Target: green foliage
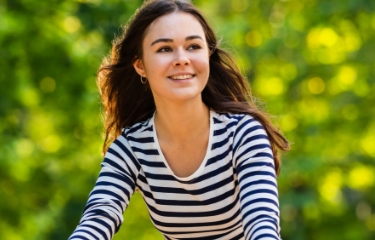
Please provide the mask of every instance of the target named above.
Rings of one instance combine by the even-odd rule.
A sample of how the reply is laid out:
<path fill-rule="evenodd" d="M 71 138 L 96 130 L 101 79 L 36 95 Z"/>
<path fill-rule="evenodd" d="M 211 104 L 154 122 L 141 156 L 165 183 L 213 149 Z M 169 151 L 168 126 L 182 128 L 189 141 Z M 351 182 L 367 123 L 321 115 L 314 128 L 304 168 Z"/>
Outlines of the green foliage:
<path fill-rule="evenodd" d="M 375 240 L 375 119 L 374 96 L 375 82 L 375 2 L 363 0 L 304 0 L 261 0 L 196 0 L 196 4 L 208 17 L 222 41 L 222 46 L 233 52 L 244 73 L 250 81 L 254 95 L 268 105 L 259 103 L 270 112 L 292 144 L 292 150 L 284 155 L 282 169 L 279 179 L 282 237 L 287 240 L 311 239 Z M 25 0 L 1 0 L 0 8 L 0 156 L 0 238 L 13 240 L 24 239 L 67 239 L 77 224 L 89 193 L 99 172 L 101 159 L 102 131 L 100 98 L 95 85 L 95 76 L 102 58 L 109 52 L 111 41 L 142 1 L 116 0 L 55 0 L 47 1 Z M 135 193 L 125 214 L 125 222 L 115 239 L 162 239 L 161 235 L 154 229 L 148 218 L 147 211 L 139 193 Z"/>

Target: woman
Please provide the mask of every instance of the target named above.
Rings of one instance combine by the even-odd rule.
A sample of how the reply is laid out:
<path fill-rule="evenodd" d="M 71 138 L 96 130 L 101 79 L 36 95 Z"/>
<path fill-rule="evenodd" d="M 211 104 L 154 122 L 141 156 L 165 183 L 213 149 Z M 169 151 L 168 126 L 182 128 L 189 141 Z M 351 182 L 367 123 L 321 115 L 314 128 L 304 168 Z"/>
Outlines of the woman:
<path fill-rule="evenodd" d="M 111 239 L 118 230 L 123 220 L 123 214 L 135 189 L 139 189 L 147 205 L 152 222 L 166 239 L 279 239 L 279 214 L 276 178 L 280 166 L 276 148 L 287 150 L 289 146 L 287 141 L 269 122 L 263 113 L 256 108 L 243 78 L 231 57 L 217 46 L 215 35 L 203 17 L 191 3 L 180 0 L 158 0 L 146 2 L 134 16 L 119 39 L 114 43 L 111 55 L 99 71 L 98 83 L 105 108 L 106 138 L 104 145 L 105 157 L 98 180 L 90 196 L 79 225 L 70 239 Z"/>

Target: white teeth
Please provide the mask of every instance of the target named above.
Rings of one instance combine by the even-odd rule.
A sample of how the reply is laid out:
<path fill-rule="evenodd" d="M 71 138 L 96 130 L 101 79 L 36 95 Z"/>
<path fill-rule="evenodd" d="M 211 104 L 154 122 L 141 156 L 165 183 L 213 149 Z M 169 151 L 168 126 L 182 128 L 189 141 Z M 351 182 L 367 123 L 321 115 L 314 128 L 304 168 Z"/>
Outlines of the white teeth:
<path fill-rule="evenodd" d="M 192 75 L 178 75 L 176 76 L 172 76 L 172 79 L 179 79 L 177 80 L 187 79 L 192 77 Z"/>

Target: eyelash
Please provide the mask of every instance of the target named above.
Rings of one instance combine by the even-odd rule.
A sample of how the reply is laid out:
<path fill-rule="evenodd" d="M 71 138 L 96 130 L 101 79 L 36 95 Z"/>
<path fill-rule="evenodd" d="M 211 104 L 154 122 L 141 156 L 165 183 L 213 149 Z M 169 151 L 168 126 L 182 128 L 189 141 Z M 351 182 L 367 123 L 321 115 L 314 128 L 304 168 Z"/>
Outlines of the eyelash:
<path fill-rule="evenodd" d="M 172 50 L 170 47 L 162 47 L 156 52 L 168 52 Z M 189 46 L 188 49 L 193 48 L 190 50 L 197 50 L 202 48 L 197 44 L 193 44 Z M 164 51 L 167 50 L 169 51 Z"/>
<path fill-rule="evenodd" d="M 202 49 L 200 48 L 202 47 L 197 44 L 193 44 L 188 47 L 191 48 L 193 47 L 193 51 L 194 50 Z"/>
<path fill-rule="evenodd" d="M 163 47 L 158 50 L 156 51 L 159 52 L 167 52 L 167 51 L 164 50 L 168 49 L 168 51 L 168 53 L 171 49 L 170 47 Z"/>

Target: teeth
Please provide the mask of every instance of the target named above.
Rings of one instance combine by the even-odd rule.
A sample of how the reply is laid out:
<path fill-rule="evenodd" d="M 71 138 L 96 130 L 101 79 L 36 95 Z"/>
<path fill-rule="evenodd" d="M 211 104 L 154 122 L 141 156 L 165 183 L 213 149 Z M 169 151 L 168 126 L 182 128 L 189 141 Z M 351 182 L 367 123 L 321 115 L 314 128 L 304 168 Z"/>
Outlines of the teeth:
<path fill-rule="evenodd" d="M 179 75 L 175 76 L 172 76 L 172 79 L 179 79 L 179 80 L 191 78 L 193 76 L 191 75 Z"/>

